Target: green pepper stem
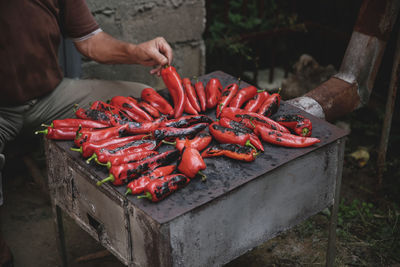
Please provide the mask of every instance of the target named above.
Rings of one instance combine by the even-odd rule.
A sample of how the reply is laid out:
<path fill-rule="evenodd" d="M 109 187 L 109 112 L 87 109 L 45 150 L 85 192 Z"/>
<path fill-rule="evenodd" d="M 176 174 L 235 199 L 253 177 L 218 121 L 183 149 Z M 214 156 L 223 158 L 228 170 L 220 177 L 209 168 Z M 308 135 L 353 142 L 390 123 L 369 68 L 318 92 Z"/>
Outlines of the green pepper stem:
<path fill-rule="evenodd" d="M 86 162 L 88 164 L 92 161 L 90 160 L 97 159 L 97 157 L 96 153 L 93 153 L 92 156 L 87 159 Z"/>
<path fill-rule="evenodd" d="M 198 172 L 197 174 L 201 176 L 201 180 L 202 182 L 206 182 L 207 178 L 207 177 L 203 172 L 199 171 Z"/>
<path fill-rule="evenodd" d="M 83 153 L 82 146 L 78 148 L 75 148 L 71 147 L 70 150 L 73 151 L 80 152 L 82 154 Z"/>
<path fill-rule="evenodd" d="M 109 161 L 106 163 L 101 163 L 98 159 L 96 155 L 95 160 L 95 162 L 100 165 L 103 166 L 107 167 L 107 169 L 110 169 L 111 167 L 111 162 Z"/>
<path fill-rule="evenodd" d="M 258 150 L 253 146 L 255 145 L 252 145 L 250 140 L 247 140 L 245 144 L 247 146 L 251 147 L 252 148 L 256 151 Z"/>
<path fill-rule="evenodd" d="M 132 194 L 132 191 L 129 187 L 125 193 L 125 195 Z"/>
<path fill-rule="evenodd" d="M 137 196 L 138 199 L 145 198 L 146 198 L 150 200 L 152 200 L 152 196 L 150 192 L 146 192 L 144 193 L 146 194 Z"/>
<path fill-rule="evenodd" d="M 161 142 L 165 144 L 171 145 L 175 146 L 176 144 L 176 142 L 171 142 L 163 140 Z"/>
<path fill-rule="evenodd" d="M 114 182 L 115 180 L 114 176 L 111 174 L 109 176 L 102 180 L 97 182 L 97 184 L 96 182 L 97 186 L 101 186 L 103 184 L 107 182 Z"/>
<path fill-rule="evenodd" d="M 37 134 L 42 133 L 46 135 L 48 134 L 48 129 L 44 129 L 46 130 L 36 131 L 35 134 Z"/>

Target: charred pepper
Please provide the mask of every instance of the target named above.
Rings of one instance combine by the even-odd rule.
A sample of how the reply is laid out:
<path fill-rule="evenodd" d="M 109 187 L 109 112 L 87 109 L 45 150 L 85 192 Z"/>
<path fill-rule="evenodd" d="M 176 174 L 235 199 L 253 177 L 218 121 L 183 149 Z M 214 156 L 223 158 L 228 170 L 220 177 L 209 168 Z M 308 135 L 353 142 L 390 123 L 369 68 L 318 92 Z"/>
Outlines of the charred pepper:
<path fill-rule="evenodd" d="M 197 175 L 201 175 L 202 179 L 202 181 L 206 181 L 206 177 L 201 171 L 205 169 L 206 169 L 206 165 L 198 150 L 194 148 L 190 147 L 190 145 L 185 145 L 181 157 L 178 162 L 177 167 L 180 172 L 184 174 L 188 177 L 192 179 L 193 178 Z"/>
<path fill-rule="evenodd" d="M 212 146 L 211 146 L 205 150 L 201 154 L 203 158 L 219 156 L 224 156 L 237 160 L 249 162 L 254 161 L 256 157 L 259 153 L 254 149 L 250 147 L 246 146 L 242 146 L 237 144 L 217 144 Z"/>
<path fill-rule="evenodd" d="M 296 134 L 300 136 L 308 137 L 311 136 L 312 132 L 312 124 L 310 120 L 301 115 L 295 114 L 287 114 L 289 115 L 284 115 L 280 116 L 275 119 L 278 123 L 290 129 Z"/>
<path fill-rule="evenodd" d="M 223 109 L 227 107 L 236 94 L 237 94 L 239 87 L 238 83 L 234 83 L 230 84 L 223 89 L 220 99 L 218 102 L 216 109 L 216 116 L 218 119 Z"/>
<path fill-rule="evenodd" d="M 200 133 L 196 135 L 193 139 L 189 139 L 185 136 L 183 136 L 176 138 L 175 142 L 170 142 L 163 140 L 162 142 L 166 144 L 173 145 L 180 151 L 182 152 L 182 151 L 185 146 L 185 144 L 188 145 L 193 148 L 198 149 L 196 150 L 201 151 L 204 149 L 209 145 L 212 140 L 212 136 L 207 132 L 200 132 Z"/>
<path fill-rule="evenodd" d="M 154 138 L 158 141 L 165 140 L 163 139 L 170 140 L 174 140 L 176 137 L 185 136 L 191 137 L 196 135 L 197 133 L 201 131 L 209 125 L 208 123 L 199 123 L 193 125 L 186 128 L 163 127 L 156 129 L 153 133 Z"/>
<path fill-rule="evenodd" d="M 279 108 L 280 104 L 281 97 L 279 93 L 274 93 L 264 100 L 264 101 L 257 112 L 258 113 L 263 115 L 267 117 L 269 117 L 277 112 Z"/>
<path fill-rule="evenodd" d="M 137 104 L 137 101 L 133 101 L 133 99 L 129 97 L 121 96 L 114 96 L 111 100 L 111 104 L 120 108 L 124 110 L 127 110 L 141 117 L 145 120 L 149 121 L 153 121 L 154 119 L 145 111 Z"/>
<path fill-rule="evenodd" d="M 211 118 L 205 115 L 187 115 L 189 116 L 184 116 L 177 119 L 163 121 L 160 125 L 160 127 L 168 127 L 183 128 L 188 127 L 194 124 L 199 123 L 212 123 L 213 121 Z"/>
<path fill-rule="evenodd" d="M 251 112 L 257 112 L 260 107 L 264 101 L 266 99 L 269 97 L 269 93 L 266 91 L 261 91 L 263 92 L 258 92 L 254 97 L 254 98 L 248 101 L 244 108 L 244 110 Z"/>
<path fill-rule="evenodd" d="M 174 115 L 174 110 L 167 100 L 162 97 L 158 92 L 151 88 L 145 88 L 144 90 L 143 88 L 141 95 L 141 99 L 147 102 L 154 107 L 160 112 L 165 115 L 170 116 Z"/>
<path fill-rule="evenodd" d="M 84 128 L 80 129 L 76 132 L 76 135 L 74 141 L 75 145 L 79 147 L 85 142 L 89 141 L 94 142 L 107 139 L 121 137 L 126 136 L 127 132 L 127 125 L 122 125 L 118 126 L 100 129 L 88 129 Z"/>

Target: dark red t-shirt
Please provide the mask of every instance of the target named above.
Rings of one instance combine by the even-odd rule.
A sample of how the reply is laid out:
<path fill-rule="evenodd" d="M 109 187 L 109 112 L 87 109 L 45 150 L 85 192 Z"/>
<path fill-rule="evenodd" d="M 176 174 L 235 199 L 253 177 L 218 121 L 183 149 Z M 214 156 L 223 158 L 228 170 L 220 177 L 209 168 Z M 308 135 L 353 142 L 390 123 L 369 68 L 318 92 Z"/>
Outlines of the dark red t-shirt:
<path fill-rule="evenodd" d="M 0 2 L 0 105 L 16 105 L 24 103 L 29 100 L 42 96 L 54 90 L 61 81 L 63 76 L 58 59 L 58 50 L 61 34 L 73 38 L 83 37 L 99 28 L 84 0 L 6 0 Z"/>

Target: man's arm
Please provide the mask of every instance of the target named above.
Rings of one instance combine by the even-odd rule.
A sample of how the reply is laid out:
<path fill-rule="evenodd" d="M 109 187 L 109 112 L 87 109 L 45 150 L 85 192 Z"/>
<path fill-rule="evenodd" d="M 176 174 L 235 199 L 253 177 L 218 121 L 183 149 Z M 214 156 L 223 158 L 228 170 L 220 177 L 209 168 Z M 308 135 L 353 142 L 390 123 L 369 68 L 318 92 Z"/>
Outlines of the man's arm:
<path fill-rule="evenodd" d="M 155 68 L 150 71 L 150 73 L 160 75 L 160 73 L 162 66 L 171 63 L 173 56 L 172 50 L 171 48 L 164 38 L 160 37 L 138 44 L 127 43 L 116 39 L 104 32 L 100 32 L 82 41 L 75 41 L 74 43 L 79 52 L 87 57 L 100 63 L 109 64 L 139 64 L 147 66 L 155 66 Z"/>

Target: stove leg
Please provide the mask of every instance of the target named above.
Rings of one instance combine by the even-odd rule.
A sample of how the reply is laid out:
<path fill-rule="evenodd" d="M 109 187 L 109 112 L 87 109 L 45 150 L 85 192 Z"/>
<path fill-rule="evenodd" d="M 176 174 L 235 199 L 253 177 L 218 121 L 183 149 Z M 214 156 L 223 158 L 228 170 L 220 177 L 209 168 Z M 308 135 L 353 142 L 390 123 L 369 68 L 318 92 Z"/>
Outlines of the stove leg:
<path fill-rule="evenodd" d="M 342 175 L 343 164 L 344 152 L 344 141 L 345 140 L 341 139 L 337 141 L 339 143 L 338 160 L 338 170 L 336 180 L 335 190 L 334 201 L 333 205 L 331 209 L 331 215 L 329 224 L 329 228 L 328 245 L 326 257 L 326 266 L 329 267 L 335 266 L 334 265 L 336 253 L 336 232 L 338 213 L 339 206 L 340 200 L 340 195 Z"/>
<path fill-rule="evenodd" d="M 60 207 L 54 204 L 52 205 L 54 220 L 55 230 L 55 234 L 57 246 L 59 257 L 61 261 L 60 263 L 62 267 L 68 267 L 66 248 L 65 238 L 64 231 L 62 216 L 62 211 Z"/>

